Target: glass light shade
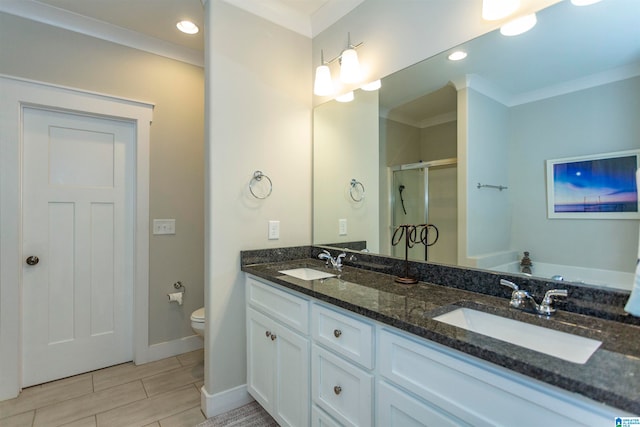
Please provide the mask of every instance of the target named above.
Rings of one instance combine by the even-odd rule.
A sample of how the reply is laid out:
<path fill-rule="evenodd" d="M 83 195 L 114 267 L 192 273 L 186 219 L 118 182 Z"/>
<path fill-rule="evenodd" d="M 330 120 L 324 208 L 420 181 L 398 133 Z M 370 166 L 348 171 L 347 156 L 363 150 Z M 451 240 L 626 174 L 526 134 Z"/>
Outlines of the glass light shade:
<path fill-rule="evenodd" d="M 373 81 L 366 84 L 360 88 L 366 91 L 373 91 L 377 90 L 381 88 L 381 80 L 379 79 L 374 81 Z"/>
<path fill-rule="evenodd" d="M 192 22 L 187 20 L 184 20 L 177 23 L 176 26 L 181 32 L 188 34 L 195 34 L 199 32 L 199 29 L 197 25 Z"/>
<path fill-rule="evenodd" d="M 498 20 L 504 18 L 508 16 L 517 10 L 520 4 L 520 0 L 483 0 L 482 13 L 482 18 L 486 20 Z"/>
<path fill-rule="evenodd" d="M 354 94 L 353 90 L 342 95 L 337 96 L 335 99 L 336 101 L 341 102 L 350 102 L 354 100 Z"/>
<path fill-rule="evenodd" d="M 537 24 L 537 19 L 535 13 L 520 17 L 503 25 L 500 29 L 501 34 L 507 36 L 513 36 L 521 34 L 526 32 L 533 28 Z"/>
<path fill-rule="evenodd" d="M 333 92 L 332 78 L 331 77 L 329 66 L 325 65 L 321 65 L 316 68 L 316 71 L 314 85 L 314 94 L 320 96 L 327 96 L 332 94 Z"/>
<path fill-rule="evenodd" d="M 355 49 L 347 49 L 342 52 L 341 59 L 340 80 L 345 83 L 357 83 L 362 79 L 362 75 L 358 58 L 357 54 Z"/>
<path fill-rule="evenodd" d="M 580 6 L 585 6 L 597 3 L 601 1 L 602 0 L 571 0 L 571 2 L 573 5 Z"/>

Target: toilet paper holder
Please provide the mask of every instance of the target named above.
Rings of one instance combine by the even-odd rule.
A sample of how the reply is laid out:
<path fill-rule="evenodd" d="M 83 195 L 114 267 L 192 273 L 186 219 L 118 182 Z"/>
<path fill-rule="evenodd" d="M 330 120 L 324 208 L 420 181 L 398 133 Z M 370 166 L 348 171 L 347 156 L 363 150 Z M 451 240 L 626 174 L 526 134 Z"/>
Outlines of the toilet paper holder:
<path fill-rule="evenodd" d="M 183 297 L 185 292 L 185 288 L 181 281 L 178 281 L 173 284 L 174 290 L 175 288 L 178 292 L 169 293 L 167 294 L 169 302 L 177 302 L 179 306 L 183 304 Z"/>

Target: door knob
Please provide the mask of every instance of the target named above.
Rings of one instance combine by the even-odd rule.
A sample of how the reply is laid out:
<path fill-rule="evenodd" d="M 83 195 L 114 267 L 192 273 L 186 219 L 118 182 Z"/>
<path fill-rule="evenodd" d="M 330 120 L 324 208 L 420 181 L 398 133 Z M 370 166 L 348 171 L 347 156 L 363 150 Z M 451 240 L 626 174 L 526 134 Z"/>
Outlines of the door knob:
<path fill-rule="evenodd" d="M 26 258 L 26 263 L 29 265 L 35 265 L 39 263 L 39 258 L 36 256 L 30 256 Z"/>

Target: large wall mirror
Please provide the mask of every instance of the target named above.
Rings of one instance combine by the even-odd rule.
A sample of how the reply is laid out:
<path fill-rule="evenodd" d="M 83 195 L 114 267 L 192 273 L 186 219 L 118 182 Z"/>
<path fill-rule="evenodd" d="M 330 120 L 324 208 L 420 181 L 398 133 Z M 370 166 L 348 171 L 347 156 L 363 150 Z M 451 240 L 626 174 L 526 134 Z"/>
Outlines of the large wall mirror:
<path fill-rule="evenodd" d="M 636 0 L 606 0 L 590 6 L 578 7 L 564 1 L 538 12 L 538 24 L 529 32 L 511 38 L 492 32 L 384 78 L 379 92 L 357 91 L 353 103 L 326 102 L 314 110 L 314 244 L 361 250 L 404 258 L 404 246 L 391 245 L 393 231 L 396 225 L 430 223 L 438 227 L 438 240 L 427 248 L 417 244 L 408 255 L 412 260 L 476 267 L 622 289 L 631 289 L 638 250 L 638 220 L 587 215 L 556 219 L 547 214 L 549 192 L 557 187 L 547 179 L 547 164 L 555 160 L 607 157 L 613 153 L 630 153 L 640 148 L 640 10 Z M 636 192 L 634 180 L 629 188 L 595 188 L 597 201 L 616 191 Z M 457 62 L 446 58 L 455 50 L 465 51 L 468 57 Z M 531 273 L 522 264 L 525 250 L 530 255 Z M 585 209 L 593 203 L 585 199 Z"/>

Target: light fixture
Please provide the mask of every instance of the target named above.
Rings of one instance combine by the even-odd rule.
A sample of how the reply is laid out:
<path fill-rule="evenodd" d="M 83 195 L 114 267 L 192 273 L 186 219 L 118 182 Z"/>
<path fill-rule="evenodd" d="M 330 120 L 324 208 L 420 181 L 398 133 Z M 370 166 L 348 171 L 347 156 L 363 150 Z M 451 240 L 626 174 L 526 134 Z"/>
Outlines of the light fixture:
<path fill-rule="evenodd" d="M 448 57 L 449 60 L 454 61 L 458 61 L 463 59 L 467 57 L 467 53 L 463 51 L 454 51 L 456 52 L 452 52 Z"/>
<path fill-rule="evenodd" d="M 340 57 L 340 80 L 344 83 L 350 84 L 359 82 L 362 78 L 362 74 L 357 53 L 354 46 L 351 44 L 350 33 L 348 33 L 348 46 L 342 53 Z"/>
<path fill-rule="evenodd" d="M 363 85 L 361 88 L 362 89 L 366 91 L 373 91 L 377 90 L 381 88 L 381 80 L 379 79 L 374 81 L 373 81 Z"/>
<path fill-rule="evenodd" d="M 197 25 L 191 21 L 187 20 L 179 21 L 176 25 L 177 28 L 184 33 L 189 34 L 195 34 L 199 32 L 199 29 Z"/>
<path fill-rule="evenodd" d="M 354 93 L 355 92 L 351 91 L 344 94 L 340 95 L 335 98 L 336 101 L 345 103 L 346 102 L 350 102 L 354 100 Z"/>
<path fill-rule="evenodd" d="M 536 25 L 537 21 L 536 14 L 532 12 L 532 14 L 522 16 L 511 21 L 503 25 L 500 29 L 501 34 L 507 36 L 513 36 L 522 34 L 530 30 Z"/>
<path fill-rule="evenodd" d="M 482 18 L 486 20 L 498 20 L 506 17 L 510 15 L 515 12 L 518 8 L 520 4 L 520 0 L 483 0 L 482 11 Z"/>
<path fill-rule="evenodd" d="M 571 3 L 576 6 L 586 6 L 594 4 L 599 2 L 602 0 L 571 0 Z"/>
<path fill-rule="evenodd" d="M 327 96 L 333 94 L 333 87 L 332 80 L 329 67 L 324 61 L 323 51 L 321 49 L 321 65 L 316 68 L 315 78 L 314 85 L 314 94 L 321 96 Z"/>

